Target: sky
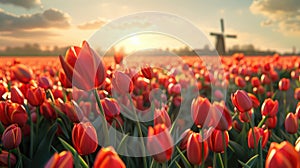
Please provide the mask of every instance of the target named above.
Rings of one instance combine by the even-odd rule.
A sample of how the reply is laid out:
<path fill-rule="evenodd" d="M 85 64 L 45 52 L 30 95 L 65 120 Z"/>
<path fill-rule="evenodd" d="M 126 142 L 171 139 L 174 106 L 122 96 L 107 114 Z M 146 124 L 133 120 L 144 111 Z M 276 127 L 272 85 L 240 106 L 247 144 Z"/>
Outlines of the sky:
<path fill-rule="evenodd" d="M 7 46 L 22 46 L 26 43 L 38 43 L 43 47 L 80 45 L 83 40 L 90 40 L 96 36 L 99 43 L 106 41 L 110 36 L 114 36 L 116 32 L 122 32 L 124 36 L 123 40 L 116 41 L 114 45 L 119 46 L 126 45 L 128 51 L 133 51 L 137 49 L 150 47 L 154 48 L 179 47 L 183 46 L 185 41 L 175 36 L 169 36 L 164 34 L 146 33 L 133 36 L 126 36 L 126 33 L 134 32 L 134 30 L 154 30 L 158 26 L 165 26 L 165 31 L 182 28 L 180 31 L 183 36 L 190 36 L 191 32 L 189 27 L 195 27 L 204 34 L 207 39 L 206 41 L 212 45 L 215 43 L 215 37 L 209 35 L 210 32 L 220 32 L 220 18 L 224 18 L 225 28 L 225 34 L 233 34 L 237 35 L 237 39 L 226 39 L 226 46 L 231 47 L 237 44 L 241 45 L 252 44 L 259 49 L 270 49 L 282 52 L 291 52 L 293 45 L 299 52 L 300 48 L 300 1 L 298 0 L 228 0 L 189 0 L 185 1 L 181 0 L 132 0 L 128 1 L 122 0 L 38 0 L 0 0 L 0 50 Z M 132 20 L 121 25 L 122 18 L 128 18 L 128 15 L 139 15 L 139 12 L 144 12 L 146 11 L 153 11 L 164 13 L 160 16 L 167 15 L 177 16 L 177 21 L 172 22 L 163 17 L 150 17 L 145 21 L 143 19 Z M 105 27 L 107 31 L 105 39 L 97 36 L 97 32 L 102 31 Z M 108 29 L 112 23 L 116 23 L 112 30 Z M 201 38 L 194 34 L 195 38 Z"/>

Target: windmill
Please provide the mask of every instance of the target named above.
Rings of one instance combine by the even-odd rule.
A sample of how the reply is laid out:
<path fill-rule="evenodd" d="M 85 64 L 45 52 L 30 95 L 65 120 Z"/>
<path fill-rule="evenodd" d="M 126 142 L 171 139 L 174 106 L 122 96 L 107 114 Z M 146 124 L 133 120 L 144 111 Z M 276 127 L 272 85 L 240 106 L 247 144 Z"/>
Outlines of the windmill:
<path fill-rule="evenodd" d="M 224 32 L 224 23 L 223 19 L 220 20 L 221 28 L 221 33 L 217 33 L 211 32 L 210 35 L 212 36 L 216 36 L 216 49 L 219 55 L 224 55 L 226 53 L 225 46 L 225 37 L 228 38 L 237 38 L 237 36 L 235 35 L 225 35 Z"/>

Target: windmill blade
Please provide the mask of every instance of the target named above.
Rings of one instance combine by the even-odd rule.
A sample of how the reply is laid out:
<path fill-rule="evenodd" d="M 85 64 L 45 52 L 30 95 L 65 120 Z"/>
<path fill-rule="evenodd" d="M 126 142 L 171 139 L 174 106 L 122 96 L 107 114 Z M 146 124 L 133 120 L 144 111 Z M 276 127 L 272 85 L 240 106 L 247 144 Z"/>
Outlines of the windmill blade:
<path fill-rule="evenodd" d="M 237 38 L 237 35 L 226 35 L 227 38 Z"/>
<path fill-rule="evenodd" d="M 223 35 L 219 33 L 215 33 L 211 32 L 210 35 L 213 36 L 221 36 Z"/>
<path fill-rule="evenodd" d="M 222 17 L 220 21 L 221 27 L 221 31 L 223 34 L 225 30 L 224 29 L 224 22 Z"/>

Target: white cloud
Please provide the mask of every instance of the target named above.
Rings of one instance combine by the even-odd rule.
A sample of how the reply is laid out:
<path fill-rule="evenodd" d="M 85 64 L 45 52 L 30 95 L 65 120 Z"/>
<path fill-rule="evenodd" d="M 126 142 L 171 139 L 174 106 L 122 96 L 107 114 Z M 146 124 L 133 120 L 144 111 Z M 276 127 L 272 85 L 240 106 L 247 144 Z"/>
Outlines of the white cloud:
<path fill-rule="evenodd" d="M 286 34 L 292 34 L 299 33 L 300 35 L 300 1 L 298 0 L 256 0 L 251 4 L 250 9 L 254 14 L 258 14 L 262 15 L 267 19 L 263 21 L 262 21 L 261 25 L 263 26 L 274 25 L 276 26 L 278 31 L 283 33 Z"/>
<path fill-rule="evenodd" d="M 0 10 L 0 31 L 10 31 L 23 30 L 27 30 L 39 28 L 45 29 L 46 28 L 55 28 L 64 29 L 70 27 L 70 19 L 69 15 L 61 11 L 56 9 L 50 8 L 41 13 L 30 14 L 22 15 L 17 15 L 6 12 L 2 10 Z"/>
<path fill-rule="evenodd" d="M 37 7 L 41 5 L 41 1 L 39 0 L 0 0 L 0 3 L 7 4 L 11 4 L 17 6 L 18 6 L 29 9 L 32 8 Z"/>

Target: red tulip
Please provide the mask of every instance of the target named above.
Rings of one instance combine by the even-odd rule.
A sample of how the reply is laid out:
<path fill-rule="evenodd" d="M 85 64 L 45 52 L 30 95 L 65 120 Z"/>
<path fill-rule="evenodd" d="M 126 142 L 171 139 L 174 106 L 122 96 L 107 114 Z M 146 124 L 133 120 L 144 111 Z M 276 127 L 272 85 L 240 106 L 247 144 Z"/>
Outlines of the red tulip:
<path fill-rule="evenodd" d="M 285 128 L 288 133 L 293 134 L 297 133 L 298 129 L 298 119 L 296 115 L 290 112 L 290 113 L 287 114 L 284 125 L 285 125 Z"/>
<path fill-rule="evenodd" d="M 253 87 L 256 87 L 260 86 L 260 81 L 258 77 L 252 77 L 251 79 L 251 83 Z"/>
<path fill-rule="evenodd" d="M 26 97 L 30 105 L 31 104 L 33 106 L 40 106 L 44 101 L 46 96 L 45 95 L 45 91 L 41 88 L 40 87 L 34 88 L 32 87 L 27 90 L 27 94 Z"/>
<path fill-rule="evenodd" d="M 248 95 L 252 101 L 252 104 L 254 108 L 258 108 L 260 104 L 260 102 L 256 96 L 250 93 L 248 93 Z"/>
<path fill-rule="evenodd" d="M 6 102 L 1 102 L 0 105 L 0 120 L 2 124 L 7 126 L 15 123 L 22 127 L 23 126 L 26 124 L 28 117 L 27 113 L 22 105 L 16 103 Z"/>
<path fill-rule="evenodd" d="M 278 84 L 279 88 L 279 90 L 283 91 L 287 91 L 290 87 L 290 80 L 286 78 L 282 78 L 279 82 L 279 86 Z"/>
<path fill-rule="evenodd" d="M 90 90 L 96 87 L 98 87 L 102 85 L 106 77 L 106 71 L 102 61 L 98 55 L 90 48 L 89 44 L 88 44 L 85 40 L 82 45 L 82 48 L 78 47 L 71 47 L 66 53 L 65 60 L 61 55 L 60 58 L 59 56 L 61 65 L 69 81 L 71 81 L 73 85 L 83 90 Z"/>
<path fill-rule="evenodd" d="M 79 123 L 74 125 L 72 132 L 72 140 L 74 147 L 80 155 L 87 155 L 92 153 L 95 152 L 98 146 L 98 140 L 96 131 L 93 125 L 89 122 L 84 122 L 86 123 Z"/>
<path fill-rule="evenodd" d="M 187 157 L 190 162 L 195 165 L 198 165 L 203 164 L 207 157 L 209 152 L 208 149 L 208 145 L 206 141 L 202 141 L 202 138 L 200 134 L 198 133 L 193 133 L 189 138 L 187 144 Z M 203 157 L 202 155 L 203 152 Z M 203 158 L 204 160 L 201 159 Z"/>
<path fill-rule="evenodd" d="M 12 71 L 14 75 L 14 77 L 18 80 L 23 83 L 28 83 L 32 78 L 33 74 L 32 70 L 28 67 L 22 64 L 18 64 L 12 67 Z"/>
<path fill-rule="evenodd" d="M 210 150 L 214 152 L 221 153 L 225 152 L 224 151 L 224 146 L 222 136 L 222 131 L 215 129 L 214 129 L 208 140 L 208 145 Z M 228 147 L 229 140 L 229 136 L 228 131 L 224 131 L 226 147 Z"/>
<path fill-rule="evenodd" d="M 266 99 L 262 105 L 261 110 L 261 114 L 264 116 L 272 117 L 276 116 L 276 115 L 278 111 L 278 107 L 279 105 L 277 100 L 273 101 L 273 100 L 269 98 L 267 99 Z"/>
<path fill-rule="evenodd" d="M 63 151 L 58 154 L 59 153 L 54 153 L 54 154 L 49 160 L 46 164 L 44 168 L 73 168 L 73 161 L 74 163 L 72 153 L 69 151 Z"/>
<path fill-rule="evenodd" d="M 256 147 L 254 145 L 254 139 L 252 131 L 253 131 L 252 129 L 249 130 L 248 135 L 248 147 L 251 148 L 255 148 L 258 146 L 259 140 L 260 139 L 262 139 L 262 148 L 264 148 L 268 141 L 269 135 L 269 133 L 267 129 L 265 130 L 261 129 L 263 128 L 254 127 L 254 131 L 255 140 Z"/>
<path fill-rule="evenodd" d="M 266 168 L 282 167 L 283 168 L 299 168 L 300 166 L 300 155 L 290 143 L 286 141 L 284 141 L 279 144 L 275 142 L 272 142 L 271 144 L 266 158 L 265 167 Z"/>
<path fill-rule="evenodd" d="M 265 124 L 268 129 L 272 129 L 276 128 L 277 122 L 277 116 L 273 116 L 275 117 L 268 117 L 266 120 Z"/>
<path fill-rule="evenodd" d="M 300 138 L 299 136 L 295 143 L 295 147 L 296 151 L 300 154 Z"/>
<path fill-rule="evenodd" d="M 232 102 L 239 112 L 247 112 L 251 110 L 253 105 L 252 102 L 251 98 L 248 96 L 247 92 L 246 92 L 242 90 L 237 90 L 233 95 L 232 93 L 231 98 Z"/>
<path fill-rule="evenodd" d="M 18 87 L 14 86 L 12 87 L 11 88 L 11 101 L 15 103 L 22 104 L 24 103 L 24 98 L 23 94 Z"/>
<path fill-rule="evenodd" d="M 13 124 L 11 125 L 5 129 L 2 135 L 2 140 L 3 146 L 7 149 L 13 149 L 17 147 L 18 147 L 21 142 L 22 138 L 22 136 L 20 126 L 19 128 L 17 124 Z"/>
<path fill-rule="evenodd" d="M 218 103 L 219 102 L 214 102 L 212 106 L 212 109 L 209 114 L 210 118 L 210 125 L 216 128 L 216 129 L 224 131 L 227 130 L 231 129 L 232 124 L 232 120 L 231 115 L 229 111 L 225 105 L 224 106 L 224 102 Z"/>
<path fill-rule="evenodd" d="M 56 119 L 57 117 L 57 115 L 54 109 L 49 101 L 45 101 L 40 107 L 40 113 L 47 119 Z"/>
<path fill-rule="evenodd" d="M 9 153 L 7 151 L 3 150 L 1 150 L 0 157 L 0 164 L 1 168 L 2 166 L 4 167 L 8 167 L 8 157 Z M 17 161 L 17 160 L 14 154 L 10 153 L 10 164 L 12 167 L 15 166 L 15 165 Z"/>
<path fill-rule="evenodd" d="M 167 127 L 163 124 L 158 124 L 153 127 L 149 127 L 148 130 L 148 136 L 147 147 L 148 151 L 156 161 L 162 163 L 167 161 L 171 159 L 172 154 L 173 150 L 173 140 L 171 136 Z"/>
<path fill-rule="evenodd" d="M 155 109 L 154 114 L 154 125 L 161 124 L 166 124 L 164 125 L 168 128 L 171 128 L 171 120 L 165 108 L 163 107 L 160 109 Z"/>
<path fill-rule="evenodd" d="M 154 73 L 152 67 L 148 66 L 144 66 L 146 67 L 142 67 L 141 70 L 142 73 L 144 77 L 148 79 L 152 79 L 154 75 Z"/>
<path fill-rule="evenodd" d="M 243 113 L 239 113 L 239 117 L 240 121 L 248 123 L 248 121 L 249 123 L 251 119 L 253 114 L 253 110 Z"/>
<path fill-rule="evenodd" d="M 131 79 L 130 80 L 129 76 L 119 71 L 117 71 L 113 74 L 112 83 L 113 89 L 117 92 L 115 93 L 122 94 L 127 94 L 132 92 L 133 88 L 133 83 Z"/>
<path fill-rule="evenodd" d="M 109 146 L 109 147 L 102 148 L 98 153 L 95 159 L 94 166 L 94 168 L 105 168 L 109 167 L 116 168 L 124 168 L 126 167 L 124 163 L 115 151 L 113 147 Z"/>
<path fill-rule="evenodd" d="M 57 102 L 56 100 L 56 105 L 60 108 L 63 113 L 66 114 L 69 119 L 74 123 L 78 123 L 79 121 L 79 119 L 76 111 L 72 102 L 68 101 L 66 102 L 62 102 L 59 98 Z"/>
<path fill-rule="evenodd" d="M 242 77 L 238 76 L 236 77 L 235 78 L 235 83 L 238 87 L 243 88 L 246 86 L 246 82 L 245 81 Z"/>
<path fill-rule="evenodd" d="M 189 139 L 189 138 L 193 133 L 194 132 L 190 129 L 185 130 L 187 131 L 183 131 L 185 132 L 181 135 L 182 139 L 180 144 L 179 147 L 181 150 L 185 150 L 187 147 L 187 143 Z"/>
<path fill-rule="evenodd" d="M 51 89 L 53 85 L 52 80 L 45 76 L 41 76 L 43 77 L 39 77 L 38 80 L 38 86 L 45 89 L 46 90 L 47 89 Z"/>
<path fill-rule="evenodd" d="M 58 78 L 59 76 L 59 81 L 60 81 L 62 86 L 66 88 L 71 88 L 72 86 L 71 80 L 70 82 L 69 80 L 66 76 L 66 75 L 63 71 L 59 71 Z"/>
<path fill-rule="evenodd" d="M 262 84 L 263 84 L 267 85 L 271 83 L 271 79 L 265 74 L 262 74 L 261 79 Z"/>
<path fill-rule="evenodd" d="M 115 117 L 120 114 L 120 108 L 118 103 L 115 99 L 111 98 L 103 98 L 105 99 L 101 99 L 101 103 L 104 111 L 107 118 L 108 119 Z"/>
<path fill-rule="evenodd" d="M 0 100 L 4 99 L 2 97 L 7 91 L 8 93 L 7 84 L 5 82 L 1 81 L 0 82 Z"/>
<path fill-rule="evenodd" d="M 200 126 L 203 127 L 205 123 L 207 117 L 211 107 L 211 104 L 207 98 L 205 98 L 198 96 L 200 97 L 198 97 L 192 101 L 191 108 L 191 110 L 192 118 L 195 124 Z M 209 121 L 209 119 L 206 123 L 207 126 Z"/>
<path fill-rule="evenodd" d="M 119 52 L 115 52 L 114 55 L 114 59 L 116 64 L 118 64 L 122 63 L 124 57 L 124 53 L 121 51 Z"/>
<path fill-rule="evenodd" d="M 300 88 L 296 88 L 294 93 L 294 97 L 296 100 L 300 101 Z"/>
<path fill-rule="evenodd" d="M 178 82 L 177 84 L 170 83 L 168 87 L 168 93 L 172 95 L 177 95 L 181 94 L 181 86 Z"/>

